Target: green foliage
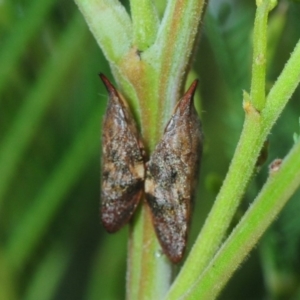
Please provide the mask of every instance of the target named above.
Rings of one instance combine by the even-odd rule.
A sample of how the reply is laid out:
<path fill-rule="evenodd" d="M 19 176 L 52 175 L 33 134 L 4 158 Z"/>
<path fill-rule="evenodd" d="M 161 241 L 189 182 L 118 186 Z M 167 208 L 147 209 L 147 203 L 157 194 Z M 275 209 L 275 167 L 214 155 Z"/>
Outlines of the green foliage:
<path fill-rule="evenodd" d="M 115 235 L 108 236 L 101 227 L 98 214 L 100 182 L 99 166 L 101 119 L 104 113 L 107 95 L 97 75 L 100 71 L 109 75 L 108 64 L 74 3 L 67 1 L 14 1 L 3 1 L 0 7 L 0 199 L 0 299 L 123 299 L 125 292 L 125 274 L 127 227 Z M 201 173 L 201 184 L 196 202 L 190 241 L 192 245 L 208 213 L 226 172 L 241 130 L 244 116 L 242 108 L 243 90 L 250 91 L 251 81 L 252 33 L 256 6 L 253 0 L 210 1 L 204 19 L 200 44 L 194 58 L 193 71 L 200 80 L 202 118 L 205 135 L 205 149 Z M 220 296 L 220 299 L 244 299 L 245 292 L 249 292 L 249 299 L 299 299 L 300 291 L 299 267 L 300 263 L 300 195 L 297 191 L 264 236 L 251 259 L 243 265 Z M 267 59 L 267 91 L 272 87 L 300 37 L 300 4 L 296 1 L 279 1 L 279 5 L 270 15 L 269 21 Z M 238 220 L 261 189 L 267 178 L 268 166 L 275 158 L 283 158 L 293 145 L 293 132 L 299 133 L 300 91 L 298 87 L 269 137 L 269 150 L 267 162 L 253 179 L 236 216 Z M 134 37 L 123 37 L 128 42 L 134 38 L 143 48 L 153 41 L 158 24 L 157 20 L 149 25 L 151 30 L 145 35 L 135 30 Z M 145 8 L 138 6 L 139 1 L 134 1 L 137 13 Z M 112 60 L 122 52 L 123 48 L 113 53 Z M 163 15 L 158 6 L 158 14 L 153 10 L 155 17 Z M 136 25 L 143 23 L 143 19 L 135 18 Z M 173 99 L 169 104 L 171 109 L 177 99 Z M 130 89 L 124 91 L 130 95 Z"/>

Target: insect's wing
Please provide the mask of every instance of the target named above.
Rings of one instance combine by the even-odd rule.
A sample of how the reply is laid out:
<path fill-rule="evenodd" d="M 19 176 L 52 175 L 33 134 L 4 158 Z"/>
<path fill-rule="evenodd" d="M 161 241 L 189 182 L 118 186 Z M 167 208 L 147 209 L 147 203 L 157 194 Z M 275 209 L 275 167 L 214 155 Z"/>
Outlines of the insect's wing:
<path fill-rule="evenodd" d="M 202 150 L 202 134 L 200 121 L 193 103 L 193 96 L 197 85 L 197 81 L 195 81 L 177 105 L 173 114 L 165 129 L 164 134 L 160 142 L 155 149 L 147 165 L 146 179 L 145 184 L 146 199 L 151 211 L 155 229 L 160 243 L 166 255 L 174 262 L 178 262 L 182 259 L 186 245 L 191 213 L 192 199 L 195 186 L 197 180 Z"/>
<path fill-rule="evenodd" d="M 118 230 L 129 221 L 138 204 L 143 192 L 143 184 L 145 175 L 144 158 L 144 148 L 135 123 L 133 118 L 125 101 L 105 76 L 101 74 L 100 76 L 108 91 L 109 95 L 109 100 L 107 110 L 104 118 L 102 140 L 102 173 L 101 202 L 101 213 L 102 223 L 108 232 L 114 232 Z"/>

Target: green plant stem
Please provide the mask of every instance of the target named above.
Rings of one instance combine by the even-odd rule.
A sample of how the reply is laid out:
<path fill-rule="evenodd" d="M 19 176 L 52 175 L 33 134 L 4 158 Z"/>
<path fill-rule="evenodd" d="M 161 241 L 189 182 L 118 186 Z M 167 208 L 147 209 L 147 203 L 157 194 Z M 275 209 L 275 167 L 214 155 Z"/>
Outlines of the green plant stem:
<path fill-rule="evenodd" d="M 134 36 L 133 40 L 135 45 L 139 51 L 143 51 L 153 44 L 156 38 L 158 28 L 159 24 L 158 14 L 157 13 L 156 8 L 151 0 L 142 0 L 144 1 L 136 0 L 130 0 L 131 11 L 131 15 L 133 26 L 133 34 Z"/>
<path fill-rule="evenodd" d="M 296 46 L 294 51 L 281 74 L 268 95 L 265 108 L 260 115 L 251 105 L 249 101 L 245 102 L 244 107 L 247 113 L 241 137 L 236 150 L 228 172 L 214 205 L 205 223 L 203 228 L 194 245 L 188 258 L 166 299 L 178 299 L 202 273 L 207 266 L 219 247 L 223 239 L 253 171 L 258 156 L 262 146 L 273 125 L 277 119 L 299 83 L 300 79 L 300 40 Z"/>
<path fill-rule="evenodd" d="M 157 26 L 152 10 L 144 21 L 139 14 L 141 9 L 144 15 L 151 2 L 145 1 L 141 4 L 140 1 L 132 0 L 133 28 L 124 8 L 116 7 L 116 1 L 75 0 L 86 19 L 91 30 L 110 63 L 112 71 L 124 96 L 128 101 L 140 126 L 147 150 L 151 153 L 157 143 L 181 93 L 189 62 L 197 39 L 201 17 L 205 1 L 193 0 L 169 1 L 160 26 L 154 37 L 147 27 L 150 22 L 152 30 Z M 160 247 L 155 235 L 149 210 L 143 205 L 142 209 L 135 216 L 130 236 L 127 281 L 127 297 L 131 299 L 161 299 L 165 294 L 170 283 L 170 264 L 166 258 L 160 255 Z M 141 53 L 133 43 L 133 39 L 144 48 L 151 40 L 151 46 Z M 114 22 L 104 15 L 110 13 L 116 22 L 116 26 L 107 26 Z M 120 15 L 114 14 L 113 10 L 118 11 Z M 139 9 L 138 5 L 143 5 Z"/>
<path fill-rule="evenodd" d="M 139 63 L 133 54 L 120 68 L 124 73 L 118 75 L 122 77 L 125 73 L 127 77 L 124 81 L 129 80 L 135 88 L 140 105 L 143 136 L 151 151 L 157 143 L 167 120 L 170 116 L 181 91 L 186 70 L 195 41 L 203 7 L 205 1 L 186 1 L 180 2 L 170 1 L 166 9 L 155 44 L 143 53 Z M 170 283 L 171 276 L 170 265 L 165 256 L 161 255 L 160 247 L 154 233 L 150 214 L 148 209 L 144 206 L 140 213 L 136 216 L 130 239 L 129 250 L 127 285 L 127 299 L 161 299 L 166 293 Z"/>
<path fill-rule="evenodd" d="M 18 112 L 12 125 L 6 135 L 3 139 L 0 150 L 0 208 L 9 185 L 25 150 L 29 144 L 45 113 L 55 93 L 59 91 L 60 86 L 63 82 L 63 78 L 67 75 L 74 62 L 78 56 L 78 51 L 72 51 L 83 46 L 87 36 L 87 32 L 80 16 L 76 14 L 70 24 L 67 30 L 63 34 L 57 52 L 51 58 L 48 63 L 42 71 L 39 80 L 32 91 L 24 100 L 23 105 Z"/>
<path fill-rule="evenodd" d="M 273 4 L 271 7 L 271 3 L 275 1 L 271 0 L 264 0 L 257 6 L 255 21 L 254 25 L 253 40 L 254 40 L 253 47 L 253 58 L 252 71 L 251 94 L 251 100 L 255 108 L 260 111 L 264 108 L 265 104 L 265 86 L 266 64 L 267 36 L 267 24 L 269 11 L 273 8 Z"/>
<path fill-rule="evenodd" d="M 300 185 L 300 141 L 292 149 L 288 155 L 283 161 L 278 171 L 271 173 L 263 189 L 258 196 L 253 204 L 249 209 L 215 257 L 211 262 L 201 277 L 194 285 L 192 289 L 185 295 L 184 299 L 215 299 L 216 297 L 238 267 L 247 256 L 267 228 L 273 221 L 289 199 Z"/>
<path fill-rule="evenodd" d="M 264 134 L 266 135 L 269 131 L 280 115 L 288 101 L 291 97 L 293 93 L 298 85 L 300 81 L 300 39 L 296 45 L 290 58 L 287 62 L 283 70 L 272 88 L 269 93 L 266 100 L 266 108 L 262 111 L 262 115 L 264 122 Z"/>

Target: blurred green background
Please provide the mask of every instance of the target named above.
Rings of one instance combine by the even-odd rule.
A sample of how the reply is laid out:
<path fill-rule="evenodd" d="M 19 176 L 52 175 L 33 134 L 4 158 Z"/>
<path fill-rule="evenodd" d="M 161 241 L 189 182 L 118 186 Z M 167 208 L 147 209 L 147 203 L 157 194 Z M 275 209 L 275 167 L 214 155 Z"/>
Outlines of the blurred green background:
<path fill-rule="evenodd" d="M 98 77 L 99 71 L 111 77 L 109 67 L 74 3 L 70 1 L 42 0 L 0 1 L 0 299 L 109 299 L 123 299 L 125 293 L 126 251 L 127 227 L 113 235 L 106 234 L 101 226 L 98 212 L 100 188 L 100 143 L 101 121 L 105 110 L 107 95 Z M 244 116 L 242 108 L 242 90 L 249 91 L 251 76 L 251 38 L 255 9 L 254 0 L 211 0 L 203 24 L 201 41 L 194 62 L 194 71 L 200 79 L 200 88 L 203 126 L 205 134 L 205 148 L 202 165 L 201 177 L 189 244 L 189 248 L 201 227 L 225 175 L 240 133 Z M 238 271 L 221 295 L 219 299 L 300 299 L 300 193 L 298 192 L 291 200 L 250 257 Z M 300 36 L 300 1 L 279 1 L 279 5 L 270 15 L 268 61 L 268 88 L 275 81 Z M 265 181 L 269 163 L 276 158 L 283 158 L 293 144 L 293 132 L 299 133 L 300 93 L 299 87 L 271 133 L 269 140 L 268 160 L 251 183 L 236 217 L 235 223 L 251 203 Z"/>

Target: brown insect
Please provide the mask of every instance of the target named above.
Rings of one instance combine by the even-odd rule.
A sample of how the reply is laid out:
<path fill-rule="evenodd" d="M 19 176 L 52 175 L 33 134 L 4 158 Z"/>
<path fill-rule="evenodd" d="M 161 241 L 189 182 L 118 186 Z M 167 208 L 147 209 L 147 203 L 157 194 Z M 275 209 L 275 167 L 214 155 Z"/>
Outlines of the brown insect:
<path fill-rule="evenodd" d="M 144 157 L 144 148 L 136 125 L 126 102 L 106 77 L 102 74 L 99 74 L 109 94 L 109 98 L 108 105 L 104 119 L 102 141 L 102 163 L 101 216 L 104 227 L 109 232 L 115 232 L 128 222 L 137 207 L 143 192 L 143 187 L 145 174 Z"/>
<path fill-rule="evenodd" d="M 172 262 L 177 263 L 182 259 L 186 246 L 188 230 L 191 216 L 192 199 L 199 172 L 203 138 L 200 121 L 193 103 L 193 98 L 198 81 L 196 79 L 175 108 L 174 112 L 165 129 L 162 139 L 156 147 L 147 164 L 147 168 L 145 186 L 146 199 L 151 210 L 154 226 L 160 243 L 164 252 Z"/>

